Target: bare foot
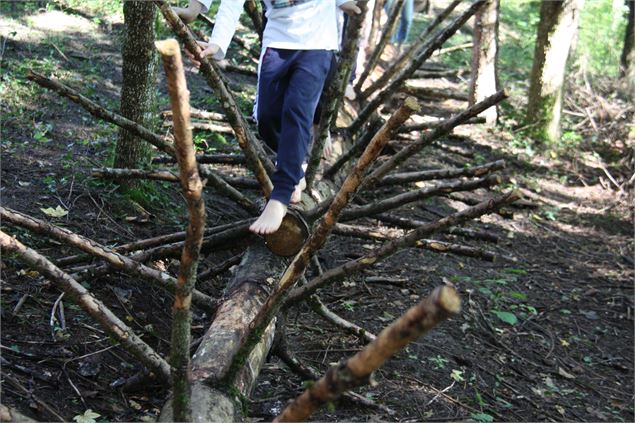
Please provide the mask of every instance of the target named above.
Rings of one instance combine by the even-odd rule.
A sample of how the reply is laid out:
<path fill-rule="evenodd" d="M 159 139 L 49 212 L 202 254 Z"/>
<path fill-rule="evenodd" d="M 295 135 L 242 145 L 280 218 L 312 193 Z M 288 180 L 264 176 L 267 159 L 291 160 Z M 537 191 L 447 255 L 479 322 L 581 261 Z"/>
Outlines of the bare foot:
<path fill-rule="evenodd" d="M 296 185 L 294 190 L 291 196 L 290 203 L 295 204 L 299 203 L 301 201 L 301 197 L 302 191 L 306 190 L 306 182 L 305 178 L 302 178 L 298 184 L 299 185 Z"/>
<path fill-rule="evenodd" d="M 276 200 L 269 200 L 259 218 L 249 227 L 250 231 L 261 235 L 270 234 L 278 230 L 287 211 L 287 206 Z"/>

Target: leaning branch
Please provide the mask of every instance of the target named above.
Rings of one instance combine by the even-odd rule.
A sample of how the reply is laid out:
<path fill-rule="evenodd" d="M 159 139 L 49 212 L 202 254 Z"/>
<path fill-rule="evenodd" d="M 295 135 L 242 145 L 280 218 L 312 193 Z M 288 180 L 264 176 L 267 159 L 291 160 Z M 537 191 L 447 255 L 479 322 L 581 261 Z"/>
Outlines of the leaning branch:
<path fill-rule="evenodd" d="M 400 250 L 414 246 L 418 240 L 432 233 L 443 230 L 493 211 L 504 205 L 512 202 L 520 198 L 520 194 L 516 190 L 506 194 L 479 204 L 430 223 L 420 226 L 399 239 L 389 242 L 361 257 L 329 270 L 300 287 L 293 289 L 286 299 L 285 304 L 293 304 L 306 298 L 319 289 L 344 277 L 369 267 Z"/>
<path fill-rule="evenodd" d="M 90 254 L 105 260 L 113 267 L 138 275 L 173 293 L 176 288 L 176 279 L 168 274 L 144 265 L 139 262 L 115 252 L 108 248 L 80 235 L 74 233 L 64 228 L 57 227 L 48 223 L 8 208 L 0 207 L 0 217 L 11 223 L 25 228 L 37 233 L 43 233 L 74 246 Z M 194 291 L 193 298 L 195 303 L 208 310 L 214 310 L 217 305 L 217 301 L 198 291 Z"/>
<path fill-rule="evenodd" d="M 361 351 L 343 363 L 330 368 L 324 376 L 284 409 L 274 422 L 297 421 L 303 421 L 307 419 L 319 408 L 328 402 L 337 398 L 340 394 L 358 386 L 369 383 L 372 372 L 378 369 L 393 355 L 402 349 L 408 344 L 429 331 L 442 321 L 459 312 L 461 307 L 460 299 L 454 288 L 446 286 L 436 288 L 432 294 L 410 309 L 402 316 L 381 332 L 374 341 Z"/>
<path fill-rule="evenodd" d="M 170 367 L 168 363 L 138 336 L 122 321 L 107 308 L 102 302 L 97 299 L 79 283 L 58 268 L 42 255 L 24 245 L 16 239 L 0 231 L 0 245 L 3 250 L 15 253 L 22 260 L 30 266 L 38 270 L 48 278 L 69 297 L 73 299 L 80 307 L 99 323 L 102 327 L 162 380 L 167 381 L 170 375 Z"/>

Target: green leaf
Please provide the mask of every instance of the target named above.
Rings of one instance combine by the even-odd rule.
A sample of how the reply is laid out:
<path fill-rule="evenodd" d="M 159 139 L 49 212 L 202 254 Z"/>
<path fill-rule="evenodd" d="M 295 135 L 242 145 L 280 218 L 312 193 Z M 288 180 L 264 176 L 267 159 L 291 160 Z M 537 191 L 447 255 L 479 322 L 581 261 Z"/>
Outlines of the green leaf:
<path fill-rule="evenodd" d="M 492 416 L 488 414 L 484 413 L 473 413 L 469 416 L 471 416 L 471 418 L 478 422 L 491 422 L 494 420 Z"/>
<path fill-rule="evenodd" d="M 69 211 L 67 211 L 60 206 L 59 205 L 54 209 L 50 207 L 48 208 L 41 208 L 40 210 L 45 214 L 52 217 L 62 217 L 67 215 Z"/>
<path fill-rule="evenodd" d="M 510 312 L 501 311 L 497 310 L 494 310 L 493 313 L 502 321 L 511 325 L 515 325 L 518 321 L 516 315 Z"/>
<path fill-rule="evenodd" d="M 458 382 L 460 382 L 464 381 L 463 372 L 459 370 L 455 369 L 453 369 L 450 375 L 451 378 Z"/>
<path fill-rule="evenodd" d="M 92 411 L 92 409 L 88 409 L 82 414 L 74 416 L 73 420 L 77 422 L 78 423 L 96 423 L 95 419 L 101 416 L 101 415 L 97 413 Z"/>
<path fill-rule="evenodd" d="M 524 293 L 516 291 L 513 291 L 509 293 L 509 296 L 515 299 L 521 300 L 525 300 L 527 299 L 527 295 Z"/>

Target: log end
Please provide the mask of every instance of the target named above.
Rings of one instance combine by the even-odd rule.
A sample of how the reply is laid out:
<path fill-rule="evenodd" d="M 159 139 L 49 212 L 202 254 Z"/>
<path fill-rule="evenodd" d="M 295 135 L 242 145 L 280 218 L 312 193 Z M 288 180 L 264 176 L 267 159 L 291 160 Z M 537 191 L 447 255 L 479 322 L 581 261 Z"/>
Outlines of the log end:
<path fill-rule="evenodd" d="M 167 39 L 165 40 L 155 41 L 155 46 L 161 55 L 168 56 L 175 56 L 180 49 L 178 42 L 174 39 Z"/>
<path fill-rule="evenodd" d="M 440 307 L 449 314 L 458 314 L 461 309 L 461 301 L 459 296 L 455 289 L 449 286 L 444 286 L 437 289 L 437 293 L 436 297 L 438 306 Z"/>
<path fill-rule="evenodd" d="M 405 99 L 404 105 L 415 112 L 419 112 L 421 111 L 421 107 L 419 103 L 415 97 L 409 96 Z"/>

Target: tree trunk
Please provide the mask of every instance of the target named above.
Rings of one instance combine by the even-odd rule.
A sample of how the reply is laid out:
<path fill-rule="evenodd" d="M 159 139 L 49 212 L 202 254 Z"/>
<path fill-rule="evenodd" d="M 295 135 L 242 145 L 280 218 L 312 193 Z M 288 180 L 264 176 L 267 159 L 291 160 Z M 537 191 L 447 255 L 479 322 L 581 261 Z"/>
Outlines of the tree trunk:
<path fill-rule="evenodd" d="M 526 121 L 531 125 L 534 137 L 540 142 L 552 143 L 558 140 L 560 133 L 560 120 L 562 105 L 563 82 L 570 48 L 577 31 L 580 12 L 582 8 L 584 0 L 542 0 L 533 65 L 530 80 Z"/>
<path fill-rule="evenodd" d="M 488 0 L 485 6 L 476 13 L 475 18 L 475 27 L 473 35 L 472 66 L 469 90 L 469 104 L 472 105 L 493 94 L 498 91 L 497 68 L 498 44 L 498 28 L 499 0 Z M 480 114 L 486 119 L 486 123 L 491 126 L 495 124 L 497 120 L 497 107 L 491 107 Z"/>
<path fill-rule="evenodd" d="M 120 112 L 123 116 L 148 128 L 152 128 L 152 117 L 156 101 L 156 82 L 158 62 L 154 44 L 155 38 L 155 32 L 154 27 L 157 14 L 156 8 L 151 2 L 139 1 L 126 1 L 123 6 L 126 29 L 122 48 L 123 64 L 122 73 L 123 77 Z M 128 131 L 121 129 L 115 152 L 114 166 L 122 168 L 136 168 L 141 164 L 148 163 L 151 158 L 151 150 L 148 144 Z"/>
<path fill-rule="evenodd" d="M 628 8 L 627 21 L 627 25 L 625 31 L 624 44 L 621 57 L 620 66 L 620 77 L 624 79 L 628 87 L 635 93 L 635 24 L 635 1 L 631 0 L 624 0 Z"/>

